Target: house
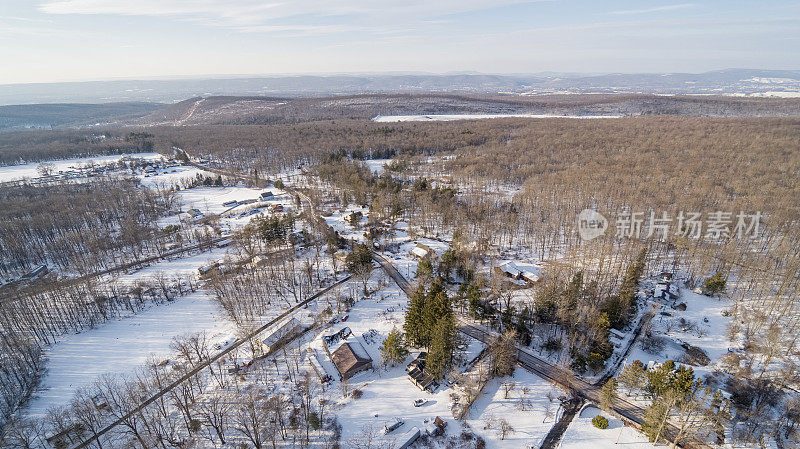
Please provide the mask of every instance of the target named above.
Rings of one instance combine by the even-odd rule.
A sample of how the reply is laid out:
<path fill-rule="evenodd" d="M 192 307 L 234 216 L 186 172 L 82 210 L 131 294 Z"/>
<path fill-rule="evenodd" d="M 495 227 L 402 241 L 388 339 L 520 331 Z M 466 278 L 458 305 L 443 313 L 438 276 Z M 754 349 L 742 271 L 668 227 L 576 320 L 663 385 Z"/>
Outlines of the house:
<path fill-rule="evenodd" d="M 262 347 L 266 353 L 269 353 L 275 349 L 291 335 L 292 335 L 297 331 L 301 324 L 293 317 L 292 317 L 270 333 L 267 337 L 262 340 Z"/>
<path fill-rule="evenodd" d="M 259 199 L 263 201 L 271 200 L 275 197 L 274 196 L 273 192 L 269 191 L 265 191 L 260 194 Z"/>
<path fill-rule="evenodd" d="M 423 391 L 432 391 L 439 385 L 434 378 L 424 372 L 427 353 L 422 351 L 415 359 L 406 366 L 406 370 L 410 381 Z"/>
<path fill-rule="evenodd" d="M 495 268 L 498 272 L 513 279 L 526 281 L 531 283 L 535 283 L 539 281 L 539 276 L 531 271 L 520 268 L 514 261 L 508 261 L 502 263 Z"/>
<path fill-rule="evenodd" d="M 355 340 L 351 340 L 340 345 L 332 354 L 331 358 L 342 379 L 348 379 L 361 372 L 372 369 L 372 360 L 361 344 Z"/>
<path fill-rule="evenodd" d="M 428 246 L 420 243 L 417 243 L 415 247 L 409 253 L 414 257 L 418 259 L 424 259 L 435 256 L 435 252 Z"/>

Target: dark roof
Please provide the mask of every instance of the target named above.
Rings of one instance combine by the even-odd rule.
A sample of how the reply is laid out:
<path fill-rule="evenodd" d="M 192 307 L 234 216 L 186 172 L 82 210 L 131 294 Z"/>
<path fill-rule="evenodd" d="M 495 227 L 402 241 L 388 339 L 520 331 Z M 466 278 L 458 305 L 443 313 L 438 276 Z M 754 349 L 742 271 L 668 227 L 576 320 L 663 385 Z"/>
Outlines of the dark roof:
<path fill-rule="evenodd" d="M 362 357 L 351 347 L 350 343 L 344 343 L 332 353 L 332 360 L 337 369 L 341 373 L 342 377 L 346 379 L 368 367 L 371 367 L 371 359 Z"/>

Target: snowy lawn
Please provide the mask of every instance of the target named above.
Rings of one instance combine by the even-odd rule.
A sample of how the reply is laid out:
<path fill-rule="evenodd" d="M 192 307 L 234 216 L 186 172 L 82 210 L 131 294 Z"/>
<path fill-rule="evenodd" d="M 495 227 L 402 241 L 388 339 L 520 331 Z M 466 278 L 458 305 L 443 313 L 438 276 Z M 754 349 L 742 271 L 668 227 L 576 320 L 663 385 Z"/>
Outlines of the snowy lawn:
<path fill-rule="evenodd" d="M 85 331 L 79 334 L 66 336 L 59 342 L 46 350 L 48 369 L 39 391 L 35 393 L 28 408 L 28 413 L 34 416 L 42 416 L 49 407 L 66 404 L 78 387 L 88 385 L 102 374 L 130 372 L 147 361 L 148 356 L 165 357 L 173 353 L 169 346 L 173 337 L 184 334 L 206 331 L 212 342 L 228 340 L 235 332 L 233 324 L 228 321 L 220 307 L 207 292 L 200 290 L 170 302 L 152 307 L 133 316 L 109 322 L 95 329 Z"/>
<path fill-rule="evenodd" d="M 648 441 L 647 437 L 632 427 L 626 427 L 620 419 L 615 418 L 593 406 L 587 406 L 575 417 L 562 438 L 560 448 L 565 449 L 584 449 L 589 448 L 598 449 L 622 447 L 633 449 L 645 449 L 655 447 Z M 608 419 L 609 425 L 607 429 L 599 429 L 593 426 L 592 419 L 599 414 Z M 619 445 L 615 444 L 618 439 Z"/>
<path fill-rule="evenodd" d="M 662 309 L 672 316 L 665 316 L 658 312 L 651 322 L 653 333 L 667 339 L 667 343 L 663 351 L 657 354 L 649 354 L 643 350 L 641 340 L 635 346 L 628 357 L 628 361 L 639 360 L 646 364 L 651 361 L 661 363 L 671 359 L 677 361 L 681 360 L 686 351 L 680 346 L 682 342 L 701 348 L 709 356 L 711 363 L 705 367 L 694 366 L 695 373 L 700 376 L 713 370 L 730 346 L 726 335 L 726 331 L 730 318 L 722 315 L 724 311 L 730 308 L 731 304 L 727 298 L 714 298 L 695 293 L 685 288 L 680 288 L 680 297 L 675 304 L 686 303 L 686 311 L 681 311 L 668 306 Z"/>
<path fill-rule="evenodd" d="M 216 174 L 198 168 L 193 166 L 186 166 L 182 165 L 180 166 L 157 169 L 156 173 L 152 174 L 143 174 L 138 175 L 142 185 L 151 188 L 161 187 L 162 188 L 168 188 L 175 185 L 179 185 L 183 182 L 193 180 L 199 174 L 216 178 Z"/>
<path fill-rule="evenodd" d="M 540 442 L 544 438 L 561 414 L 558 397 L 567 394 L 548 382 L 521 368 L 517 368 L 513 376 L 500 379 L 493 379 L 485 387 L 482 395 L 476 400 L 471 409 L 467 421 L 475 433 L 483 437 L 487 443 L 487 449 L 511 449 L 526 448 L 530 446 L 539 447 Z M 499 435 L 500 419 L 505 419 L 513 429 L 502 441 Z M 513 382 L 514 386 L 506 398 L 505 390 L 502 385 Z M 553 400 L 548 399 L 548 393 Z"/>

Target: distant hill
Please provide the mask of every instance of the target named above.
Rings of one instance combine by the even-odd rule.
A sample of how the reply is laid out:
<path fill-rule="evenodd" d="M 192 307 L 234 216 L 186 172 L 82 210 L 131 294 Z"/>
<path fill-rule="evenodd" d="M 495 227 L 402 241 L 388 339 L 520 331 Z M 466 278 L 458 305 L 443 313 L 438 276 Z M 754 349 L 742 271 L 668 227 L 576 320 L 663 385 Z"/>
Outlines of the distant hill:
<path fill-rule="evenodd" d="M 163 104 L 138 102 L 127 102 L 125 103 L 82 104 L 40 104 L 0 106 L 0 130 L 25 129 L 48 129 L 65 126 L 70 127 L 75 127 L 114 124 L 144 116 L 164 106 Z"/>
<path fill-rule="evenodd" d="M 130 121 L 132 125 L 263 125 L 321 120 L 356 119 L 368 120 L 380 115 L 479 114 L 513 114 L 594 115 L 671 115 L 733 117 L 800 117 L 800 98 L 753 98 L 722 96 L 679 95 L 673 96 L 635 94 L 538 95 L 436 94 L 365 94 L 310 98 L 243 97 L 229 96 L 195 97 L 160 109 L 146 116 Z"/>
<path fill-rule="evenodd" d="M 783 96 L 800 96 L 800 70 L 786 70 L 728 69 L 697 74 L 673 73 L 581 75 L 551 73 L 511 75 L 473 74 L 414 74 L 322 75 L 222 77 L 203 79 L 128 80 L 64 83 L 0 85 L 0 104 L 137 102 L 175 102 L 194 97 L 225 96 L 276 96 L 305 97 L 335 95 L 408 93 L 412 94 L 433 93 L 489 94 L 506 93 L 535 95 L 559 93 L 619 93 Z"/>

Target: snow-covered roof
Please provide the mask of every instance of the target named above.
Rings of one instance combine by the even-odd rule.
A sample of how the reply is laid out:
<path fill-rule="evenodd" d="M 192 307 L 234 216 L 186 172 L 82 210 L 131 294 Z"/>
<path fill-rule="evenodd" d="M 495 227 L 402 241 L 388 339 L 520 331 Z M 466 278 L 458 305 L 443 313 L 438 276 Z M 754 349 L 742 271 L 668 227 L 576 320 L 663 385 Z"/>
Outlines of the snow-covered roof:
<path fill-rule="evenodd" d="M 411 250 L 411 253 L 416 256 L 422 258 L 426 257 L 428 255 L 428 251 L 418 246 Z"/>

